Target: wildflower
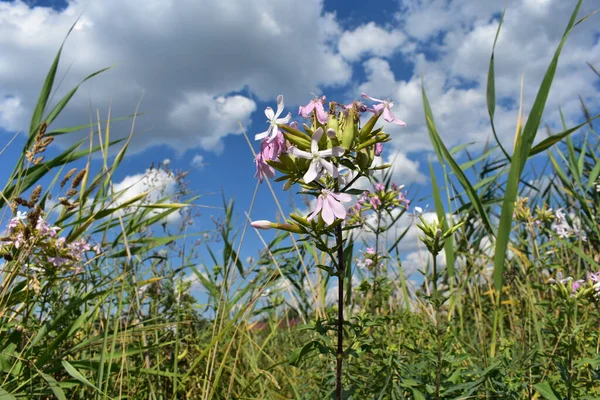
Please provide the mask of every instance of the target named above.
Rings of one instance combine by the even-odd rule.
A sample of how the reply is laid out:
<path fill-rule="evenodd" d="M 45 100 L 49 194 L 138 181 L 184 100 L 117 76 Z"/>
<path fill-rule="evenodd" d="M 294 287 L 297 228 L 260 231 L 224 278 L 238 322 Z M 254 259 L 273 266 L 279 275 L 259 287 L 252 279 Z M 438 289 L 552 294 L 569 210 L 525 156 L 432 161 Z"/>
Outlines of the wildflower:
<path fill-rule="evenodd" d="M 555 216 L 557 223 L 561 224 L 564 220 L 565 222 L 565 215 L 562 208 L 560 208 L 555 211 Z"/>
<path fill-rule="evenodd" d="M 393 114 L 390 109 L 395 104 L 389 100 L 382 100 L 371 97 L 364 93 L 360 95 L 364 98 L 366 98 L 378 103 L 373 106 L 373 110 L 376 115 L 383 113 L 384 120 L 388 122 L 394 123 L 401 126 L 406 126 L 406 123 L 396 118 Z"/>
<path fill-rule="evenodd" d="M 50 226 L 47 221 L 46 222 L 43 218 L 39 218 L 36 224 L 36 229 L 40 234 L 44 236 L 48 236 L 53 238 L 56 237 L 57 233 L 60 228 L 55 226 Z"/>
<path fill-rule="evenodd" d="M 575 293 L 578 291 L 581 286 L 582 283 L 585 283 L 585 281 L 580 279 L 581 280 L 574 281 L 572 284 L 572 292 Z"/>
<path fill-rule="evenodd" d="M 373 209 L 378 209 L 381 205 L 382 204 L 381 200 L 377 197 L 372 197 L 370 200 L 370 204 L 372 205 Z"/>
<path fill-rule="evenodd" d="M 277 96 L 277 110 L 276 114 L 270 106 L 265 109 L 265 114 L 268 118 L 267 122 L 269 122 L 269 128 L 265 131 L 259 134 L 255 134 L 255 140 L 260 140 L 267 137 L 270 142 L 275 139 L 278 132 L 278 125 L 282 124 L 286 124 L 290 121 L 291 117 L 291 113 L 288 113 L 285 118 L 278 118 L 283 111 L 284 107 L 284 100 L 282 95 Z"/>
<path fill-rule="evenodd" d="M 366 249 L 366 253 L 370 255 L 374 255 L 375 253 L 375 249 L 371 247 L 369 247 Z"/>
<path fill-rule="evenodd" d="M 48 260 L 51 263 L 56 267 L 60 267 L 64 265 L 68 261 L 66 258 L 62 257 L 49 257 Z"/>
<path fill-rule="evenodd" d="M 305 118 L 309 117 L 311 113 L 315 112 L 318 120 L 322 124 L 326 124 L 328 121 L 328 113 L 324 109 L 323 105 L 327 97 L 323 96 L 321 98 L 317 97 L 309 102 L 306 106 L 299 106 L 299 115 Z"/>
<path fill-rule="evenodd" d="M 294 146 L 293 146 L 288 149 L 288 153 L 296 157 L 312 160 L 308 169 L 303 178 L 305 183 L 309 183 L 318 178 L 324 168 L 334 178 L 338 176 L 338 169 L 334 164 L 324 159 L 327 158 L 338 157 L 344 154 L 345 150 L 342 146 L 334 146 L 333 148 L 319 151 L 318 144 L 323 134 L 323 128 L 318 128 L 313 134 L 311 140 L 311 153 L 300 150 Z"/>
<path fill-rule="evenodd" d="M 567 283 L 573 279 L 573 278 L 569 276 L 565 278 L 563 278 L 563 275 L 561 271 L 560 271 L 556 274 L 556 278 L 550 278 L 548 282 L 554 284 L 558 282 L 563 284 Z"/>
<path fill-rule="evenodd" d="M 414 218 L 419 218 L 424 214 L 424 210 L 420 207 L 416 206 L 415 208 L 414 206 L 414 212 L 410 215 Z"/>
<path fill-rule="evenodd" d="M 7 225 L 7 229 L 11 230 L 18 226 L 20 222 L 26 220 L 27 216 L 26 212 L 17 211 L 17 215 L 13 218 L 11 219 Z"/>
<path fill-rule="evenodd" d="M 357 201 L 362 204 L 367 202 L 368 201 L 370 192 L 367 190 L 365 190 L 362 194 L 361 198 Z"/>
<path fill-rule="evenodd" d="M 258 153 L 255 158 L 256 173 L 254 177 L 260 179 L 258 181 L 262 183 L 264 177 L 273 178 L 275 174 L 274 168 L 267 164 L 264 158 L 262 153 Z"/>
<path fill-rule="evenodd" d="M 375 185 L 375 189 L 377 192 L 381 192 L 385 191 L 385 185 L 381 183 L 376 183 Z"/>
<path fill-rule="evenodd" d="M 281 131 L 277 129 L 277 133 L 274 140 L 270 141 L 266 139 L 261 143 L 261 153 L 265 161 L 270 160 L 277 160 L 280 154 L 282 154 L 286 149 L 285 139 Z"/>
<path fill-rule="evenodd" d="M 410 202 L 412 202 L 406 197 L 408 193 L 406 190 L 403 194 L 400 190 L 401 189 L 405 186 L 404 185 L 400 185 L 402 186 L 398 187 L 399 193 L 398 200 L 399 202 L 404 204 L 405 208 L 408 210 L 410 206 Z M 422 210 L 421 208 L 421 212 L 422 214 Z"/>
<path fill-rule="evenodd" d="M 316 217 L 320 211 L 323 220 L 327 225 L 331 225 L 335 220 L 337 218 L 344 219 L 346 216 L 346 210 L 340 202 L 347 202 L 351 201 L 351 195 L 344 193 L 334 193 L 328 190 L 323 189 L 317 199 L 317 203 L 314 211 L 307 218 L 309 221 Z"/>
<path fill-rule="evenodd" d="M 344 106 L 345 109 L 348 110 L 352 109 L 354 106 L 360 112 L 365 112 L 369 110 L 369 108 L 361 101 L 357 100 Z"/>
<path fill-rule="evenodd" d="M 383 143 L 376 143 L 375 146 L 374 151 L 374 155 L 376 156 L 380 156 L 383 150 Z"/>

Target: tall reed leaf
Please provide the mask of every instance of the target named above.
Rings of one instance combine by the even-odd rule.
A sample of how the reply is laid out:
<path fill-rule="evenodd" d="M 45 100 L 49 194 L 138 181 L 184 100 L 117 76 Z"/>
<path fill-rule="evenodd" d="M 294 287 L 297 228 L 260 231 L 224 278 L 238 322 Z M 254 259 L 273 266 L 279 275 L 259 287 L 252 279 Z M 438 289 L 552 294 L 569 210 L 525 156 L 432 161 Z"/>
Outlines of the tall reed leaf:
<path fill-rule="evenodd" d="M 490 235 L 494 235 L 489 218 L 475 190 L 460 167 L 447 149 L 438 133 L 434 122 L 433 115 L 424 86 L 422 83 L 422 94 L 425 116 L 431 142 L 442 163 L 446 160 L 452 169 L 466 193 L 475 209 L 480 216 L 484 226 Z"/>
<path fill-rule="evenodd" d="M 562 48 L 575 23 L 577 15 L 583 0 L 579 0 L 571 16 L 570 20 L 559 45 L 542 81 L 533 105 L 521 134 L 517 133 L 515 144 L 515 149 L 512 159 L 500 219 L 495 251 L 493 281 L 497 291 L 501 290 L 503 283 L 503 276 L 507 249 L 511 230 L 515 200 L 517 195 L 520 178 L 537 132 L 556 70 Z"/>

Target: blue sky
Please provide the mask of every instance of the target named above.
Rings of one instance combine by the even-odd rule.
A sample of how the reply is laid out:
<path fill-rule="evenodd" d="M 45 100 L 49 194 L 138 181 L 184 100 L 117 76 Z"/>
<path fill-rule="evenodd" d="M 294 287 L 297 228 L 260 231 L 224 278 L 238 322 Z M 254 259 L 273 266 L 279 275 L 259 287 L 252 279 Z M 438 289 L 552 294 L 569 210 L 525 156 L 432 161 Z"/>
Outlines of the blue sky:
<path fill-rule="evenodd" d="M 114 68 L 85 84 L 53 127 L 87 124 L 90 106 L 105 117 L 110 103 L 112 117 L 132 114 L 143 94 L 132 151 L 115 178 L 117 182 L 144 173 L 150 163 L 169 159 L 171 169 L 193 170 L 189 177 L 190 187 L 202 195 L 200 205 L 221 206 L 221 192 L 237 201 L 237 220 L 242 222 L 256 184 L 252 155 L 240 131 L 240 122 L 250 137 L 266 128 L 264 107 L 274 105 L 278 94 L 285 95 L 287 111 L 295 112 L 317 93 L 342 102 L 358 98 L 363 91 L 374 97 L 394 99 L 396 116 L 407 122 L 408 127 L 385 126 L 394 139 L 385 149 L 384 162 L 395 158 L 394 181 L 411 187 L 419 196 L 428 194 L 428 160 L 432 155 L 422 111 L 420 84 L 423 75 L 440 133 L 449 147 L 472 141 L 475 153 L 491 136 L 485 103 L 485 83 L 491 48 L 503 2 L 468 0 L 388 0 L 379 2 L 328 0 L 276 0 L 200 2 L 193 0 L 0 1 L 0 149 L 17 131 L 25 130 L 44 76 L 67 30 L 79 14 L 83 15 L 67 42 L 58 76 L 64 77 L 58 97 L 91 72 L 114 64 Z M 506 18 L 497 46 L 496 63 L 498 102 L 495 121 L 502 140 L 510 149 L 516 124 L 520 79 L 524 77 L 523 93 L 525 112 L 529 109 L 542 77 L 563 32 L 575 2 L 561 0 L 508 0 Z M 600 67 L 600 25 L 596 15 L 576 28 L 564 50 L 543 121 L 556 127 L 560 106 L 570 125 L 581 120 L 578 95 L 585 99 L 592 110 L 600 109 L 600 88 L 586 61 Z M 251 218 L 275 219 L 275 207 L 266 185 L 262 184 Z M 4 178 L 14 163 L 13 151 L 0 155 L 0 179 Z M 201 230 L 213 228 L 209 216 L 220 216 L 220 211 L 207 209 L 194 227 Z M 253 232 L 248 232 L 244 255 L 255 254 L 261 245 Z M 130 121 L 114 124 L 112 131 L 117 138 L 129 134 Z M 58 141 L 53 152 L 77 139 L 75 135 Z M 594 1 L 585 1 L 580 16 L 593 11 Z M 278 191 L 282 204 L 288 204 L 289 192 Z M 404 249 L 408 254 L 414 250 L 414 241 Z M 11 148 L 21 148 L 22 135 Z"/>

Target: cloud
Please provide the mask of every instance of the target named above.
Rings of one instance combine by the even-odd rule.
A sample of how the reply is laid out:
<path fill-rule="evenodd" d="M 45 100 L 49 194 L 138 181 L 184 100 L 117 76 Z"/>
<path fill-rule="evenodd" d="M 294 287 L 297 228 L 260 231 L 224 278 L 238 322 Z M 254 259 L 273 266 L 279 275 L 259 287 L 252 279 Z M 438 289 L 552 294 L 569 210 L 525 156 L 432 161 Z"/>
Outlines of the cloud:
<path fill-rule="evenodd" d="M 366 55 L 371 55 L 379 57 L 387 57 L 393 55 L 400 46 L 405 42 L 406 38 L 405 34 L 396 29 L 388 31 L 372 22 L 360 26 L 352 31 L 346 31 L 340 36 L 338 47 L 340 53 L 346 60 L 355 61 Z"/>
<path fill-rule="evenodd" d="M 480 146 L 492 138 L 486 102 L 487 74 L 493 42 L 503 2 L 482 2 L 475 8 L 469 0 L 430 0 L 399 2 L 399 11 L 396 17 L 399 28 L 409 39 L 409 44 L 401 46 L 400 50 L 404 62 L 414 66 L 409 76 L 393 69 L 389 61 L 380 57 L 371 57 L 362 63 L 366 79 L 358 85 L 359 90 L 395 100 L 394 114 L 409 125 L 405 128 L 390 125 L 386 130 L 394 139 L 391 145 L 406 154 L 431 150 L 423 110 L 421 95 L 421 79 L 423 79 L 439 133 L 448 147 L 474 141 Z M 534 1 L 522 0 L 509 3 L 496 48 L 495 63 L 497 101 L 495 123 L 501 141 L 510 151 L 514 139 L 522 76 L 524 116 L 528 114 L 540 84 L 566 26 L 573 7 L 573 3 L 556 0 Z M 600 65 L 600 30 L 594 16 L 576 27 L 564 47 L 542 121 L 542 127 L 547 123 L 557 132 L 560 128 L 559 106 L 565 115 L 567 124 L 572 125 L 581 119 L 578 95 L 582 96 L 592 111 L 600 109 L 600 92 L 596 77 L 585 62 Z M 581 8 L 580 17 L 594 9 L 588 4 Z M 546 136 L 540 133 L 538 141 Z"/>
<path fill-rule="evenodd" d="M 63 11 L 57 11 L 44 7 L 31 8 L 18 0 L 10 3 L 0 2 L 0 44 L 3 50 L 0 67 L 0 123 L 2 128 L 10 130 L 26 129 L 28 112 L 33 109 L 46 72 L 65 34 L 78 15 L 83 15 L 64 47 L 57 80 L 65 78 L 53 99 L 54 103 L 89 73 L 111 65 L 115 66 L 84 85 L 54 125 L 72 126 L 89 123 L 89 107 L 106 110 L 110 101 L 113 116 L 131 115 L 143 93 L 140 111 L 144 113 L 136 122 L 136 128 L 144 133 L 135 139 L 133 148 L 140 150 L 150 145 L 165 144 L 183 150 L 194 147 L 219 150 L 223 136 L 240 133 L 239 122 L 246 126 L 251 122 L 250 116 L 256 109 L 256 101 L 271 101 L 285 88 L 286 102 L 297 105 L 311 92 L 320 92 L 321 88 L 347 84 L 351 78 L 352 68 L 337 51 L 336 46 L 341 30 L 333 13 L 324 13 L 322 1 L 260 0 L 249 2 L 242 0 L 226 0 L 215 2 L 185 0 L 175 1 L 109 0 L 98 2 L 71 0 Z M 117 137 L 128 134 L 128 126 L 112 130 Z"/>
<path fill-rule="evenodd" d="M 127 176 L 121 181 L 113 185 L 113 190 L 115 194 L 121 193 L 115 200 L 116 206 L 123 204 L 142 194 L 147 193 L 142 199 L 132 204 L 135 205 L 159 203 L 170 203 L 174 202 L 173 196 L 177 194 L 178 186 L 177 179 L 173 172 L 162 169 L 148 169 L 143 173 Z M 178 212 L 173 212 L 167 216 L 166 222 L 172 224 L 176 224 L 180 222 L 183 216 Z M 158 209 L 148 214 L 149 218 L 150 217 L 164 211 L 163 209 Z"/>
<path fill-rule="evenodd" d="M 202 155 L 196 154 L 192 160 L 191 162 L 191 166 L 197 168 L 203 168 L 204 166 L 204 158 Z"/>

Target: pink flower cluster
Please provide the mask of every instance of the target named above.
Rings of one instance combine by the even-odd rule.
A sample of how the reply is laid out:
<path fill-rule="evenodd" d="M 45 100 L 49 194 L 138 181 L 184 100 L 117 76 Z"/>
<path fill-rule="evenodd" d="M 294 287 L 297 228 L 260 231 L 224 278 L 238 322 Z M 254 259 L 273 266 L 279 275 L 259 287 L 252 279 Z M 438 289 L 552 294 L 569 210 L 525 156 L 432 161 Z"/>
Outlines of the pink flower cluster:
<path fill-rule="evenodd" d="M 374 269 L 377 264 L 381 259 L 381 258 L 378 254 L 375 249 L 371 247 L 367 247 L 365 251 L 362 254 L 362 259 L 356 259 L 358 267 L 363 267 L 370 270 Z"/>
<path fill-rule="evenodd" d="M 373 193 L 367 190 L 362 193 L 358 200 L 350 209 L 348 221 L 352 224 L 359 223 L 364 219 L 363 211 L 373 210 L 374 211 L 390 211 L 395 208 L 402 207 L 408 210 L 410 205 L 410 201 L 407 197 L 408 192 L 402 192 L 404 185 L 398 186 L 393 182 L 389 189 L 382 183 L 377 182 L 374 186 Z"/>
<path fill-rule="evenodd" d="M 255 159 L 256 171 L 255 176 L 262 184 L 263 178 L 273 178 L 275 174 L 274 168 L 267 163 L 267 161 L 278 161 L 280 155 L 287 151 L 285 139 L 281 131 L 278 130 L 272 141 L 265 139 L 261 142 L 261 148 Z"/>
<path fill-rule="evenodd" d="M 28 220 L 27 213 L 19 212 L 7 225 L 8 240 L 0 248 L 0 253 L 9 254 L 12 259 L 17 259 L 19 250 L 24 248 L 28 249 L 28 264 L 42 267 L 51 265 L 58 268 L 66 267 L 77 273 L 82 271 L 80 264 L 87 252 L 92 250 L 99 255 L 102 251 L 99 245 L 92 246 L 87 240 L 82 239 L 67 244 L 65 237 L 58 237 L 59 227 L 50 225 L 47 221 L 39 216 L 33 228 L 27 228 Z"/>
<path fill-rule="evenodd" d="M 600 271 L 593 273 L 588 272 L 586 275 L 586 280 L 582 279 L 576 280 L 571 276 L 563 277 L 563 273 L 559 271 L 556 275 L 556 277 L 548 280 L 548 283 L 555 285 L 563 285 L 570 289 L 573 297 L 587 288 L 592 288 L 594 297 L 600 300 Z"/>
<path fill-rule="evenodd" d="M 389 100 L 380 100 L 362 93 L 361 97 L 372 100 L 375 104 L 371 109 L 359 101 L 344 106 L 337 103 L 331 103 L 329 112 L 325 110 L 326 96 L 316 97 L 306 105 L 298 107 L 298 115 L 304 118 L 312 118 L 312 129 L 307 130 L 310 134 L 310 151 L 307 147 L 309 137 L 294 137 L 288 127 L 297 128 L 297 123 L 290 123 L 291 113 L 280 119 L 285 107 L 283 96 L 277 96 L 277 112 L 267 106 L 265 113 L 269 126 L 267 130 L 254 136 L 256 140 L 262 140 L 260 150 L 254 160 L 256 168 L 255 176 L 262 184 L 263 178 L 275 178 L 275 170 L 280 164 L 289 165 L 289 158 L 298 165 L 307 166 L 302 179 L 304 183 L 319 191 L 315 210 L 306 219 L 311 221 L 320 215 L 325 224 L 331 225 L 338 219 L 344 220 L 347 215 L 346 209 L 341 203 L 350 201 L 350 195 L 343 193 L 336 193 L 320 179 L 329 176 L 344 186 L 344 176 L 340 176 L 338 168 L 339 160 L 336 159 L 352 152 L 354 137 L 346 133 L 341 140 L 337 135 L 341 134 L 327 125 L 331 122 L 336 126 L 338 115 L 335 108 L 341 105 L 343 115 L 352 115 L 351 125 L 357 122 L 355 110 L 359 113 L 369 111 L 378 116 L 382 115 L 385 121 L 403 126 L 407 125 L 391 113 L 394 103 Z M 375 195 L 369 199 L 370 206 L 374 209 L 389 207 L 390 199 Z M 379 142 L 372 145 L 375 156 L 380 156 L 383 150 L 383 144 Z M 401 195 L 395 201 L 396 206 L 404 203 L 407 208 L 409 201 Z M 260 221 L 255 227 L 270 227 L 269 221 Z M 309 163 L 302 162 L 296 163 L 300 159 L 310 160 Z M 283 153 L 286 157 L 283 162 L 279 159 Z M 327 134 L 327 141 L 321 140 Z M 389 137 L 383 137 L 382 142 Z"/>

